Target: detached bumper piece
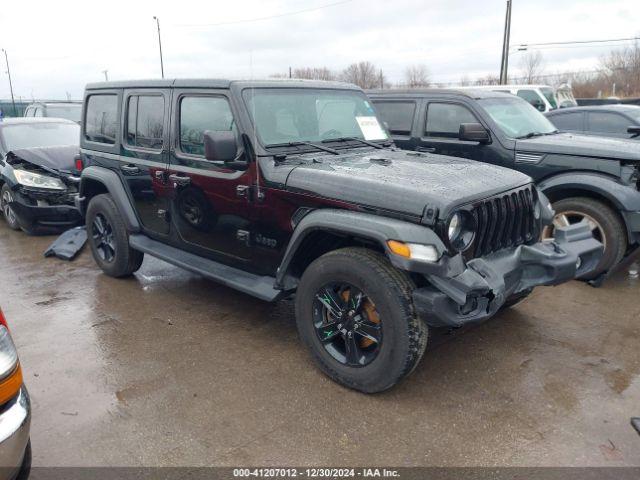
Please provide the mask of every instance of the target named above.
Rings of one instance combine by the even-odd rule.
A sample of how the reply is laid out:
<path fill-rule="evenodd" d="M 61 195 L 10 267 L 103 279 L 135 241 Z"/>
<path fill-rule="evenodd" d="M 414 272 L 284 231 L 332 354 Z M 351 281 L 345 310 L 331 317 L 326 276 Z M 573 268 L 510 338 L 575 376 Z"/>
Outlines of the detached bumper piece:
<path fill-rule="evenodd" d="M 459 327 L 466 324 L 480 322 L 493 316 L 511 296 L 540 285 L 557 285 L 573 279 L 595 268 L 603 254 L 603 245 L 594 239 L 586 223 L 555 229 L 555 240 L 551 242 L 541 242 L 530 246 L 524 245 L 496 252 L 486 256 L 468 261 L 457 273 L 451 264 L 444 268 L 450 275 L 425 274 L 431 286 L 414 290 L 414 302 L 419 313 L 426 323 L 432 326 Z"/>
<path fill-rule="evenodd" d="M 53 256 L 63 260 L 72 261 L 81 250 L 85 244 L 87 239 L 87 233 L 85 227 L 76 227 L 65 232 L 56 239 L 47 249 L 44 253 L 45 258 Z"/>
<path fill-rule="evenodd" d="M 30 233 L 46 233 L 57 232 L 71 228 L 81 224 L 83 220 L 78 209 L 70 205 L 40 206 L 28 205 L 16 200 L 9 204 L 15 215 L 22 229 Z"/>

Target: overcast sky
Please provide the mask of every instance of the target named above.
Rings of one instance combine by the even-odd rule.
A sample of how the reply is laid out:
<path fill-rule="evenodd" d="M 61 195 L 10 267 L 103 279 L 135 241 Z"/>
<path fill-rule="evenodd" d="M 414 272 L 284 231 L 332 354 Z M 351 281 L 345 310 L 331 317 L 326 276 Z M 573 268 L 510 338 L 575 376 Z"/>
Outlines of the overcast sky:
<path fill-rule="evenodd" d="M 104 79 L 103 70 L 108 69 L 109 79 L 159 78 L 160 70 L 156 28 L 153 15 L 160 17 L 166 77 L 263 78 L 276 73 L 287 73 L 288 67 L 319 66 L 340 69 L 355 61 L 368 60 L 380 67 L 391 82 L 402 82 L 406 65 L 427 64 L 434 82 L 457 82 L 464 74 L 471 78 L 498 73 L 505 13 L 505 0 L 353 0 L 349 1 L 329 0 L 137 1 L 133 0 L 35 1 L 3 0 L 0 12 L 0 47 L 7 49 L 16 97 L 55 98 L 80 98 L 85 83 Z M 637 0 L 513 0 L 512 45 L 556 41 L 606 39 L 638 36 L 640 32 L 640 11 Z M 599 57 L 611 47 L 594 48 L 556 48 L 543 51 L 548 72 L 595 69 Z M 10 97 L 3 57 L 0 72 L 0 98 Z M 523 53 L 517 52 L 510 56 L 511 73 L 517 75 Z M 244 22 L 270 16 L 277 18 Z M 287 15 L 302 10 L 306 13 Z"/>

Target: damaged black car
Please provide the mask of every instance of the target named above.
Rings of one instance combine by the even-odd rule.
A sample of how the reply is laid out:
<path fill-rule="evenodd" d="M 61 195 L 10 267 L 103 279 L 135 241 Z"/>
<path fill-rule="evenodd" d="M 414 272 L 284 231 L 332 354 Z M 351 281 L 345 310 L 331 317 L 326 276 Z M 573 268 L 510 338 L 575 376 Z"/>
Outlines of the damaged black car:
<path fill-rule="evenodd" d="M 74 199 L 78 193 L 79 176 L 82 166 L 79 157 L 79 126 L 74 122 L 62 119 L 34 118 L 17 118 L 0 121 L 0 206 L 4 217 L 9 227 L 15 230 L 21 229 L 30 234 L 56 233 L 82 223 L 82 219 L 74 204 Z"/>

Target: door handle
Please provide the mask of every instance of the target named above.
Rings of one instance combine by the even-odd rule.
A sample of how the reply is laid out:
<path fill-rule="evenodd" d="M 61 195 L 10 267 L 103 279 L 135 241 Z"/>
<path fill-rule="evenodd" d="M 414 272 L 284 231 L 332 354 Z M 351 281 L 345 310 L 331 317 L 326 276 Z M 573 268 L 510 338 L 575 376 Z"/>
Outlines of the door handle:
<path fill-rule="evenodd" d="M 176 174 L 171 174 L 169 175 L 169 179 L 172 183 L 173 181 L 174 186 L 185 186 L 191 183 L 191 181 L 190 177 Z"/>
<path fill-rule="evenodd" d="M 140 169 L 136 165 L 130 164 L 126 165 L 122 165 L 120 168 L 124 173 L 130 175 L 134 175 L 140 173 Z"/>
<path fill-rule="evenodd" d="M 418 147 L 417 146 L 416 151 L 420 152 L 429 153 L 434 153 L 436 152 L 436 148 L 434 147 Z"/>

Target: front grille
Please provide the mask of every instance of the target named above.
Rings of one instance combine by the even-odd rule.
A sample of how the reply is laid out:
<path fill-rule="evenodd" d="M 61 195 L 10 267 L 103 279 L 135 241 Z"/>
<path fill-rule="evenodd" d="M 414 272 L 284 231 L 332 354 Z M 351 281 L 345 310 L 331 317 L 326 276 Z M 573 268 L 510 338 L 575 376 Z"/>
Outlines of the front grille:
<path fill-rule="evenodd" d="M 482 201 L 474 205 L 472 211 L 477 224 L 477 229 L 474 243 L 471 248 L 474 257 L 479 257 L 506 248 L 528 243 L 539 236 L 537 221 L 534 213 L 537 200 L 537 194 L 534 187 L 530 185 Z"/>

